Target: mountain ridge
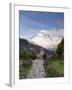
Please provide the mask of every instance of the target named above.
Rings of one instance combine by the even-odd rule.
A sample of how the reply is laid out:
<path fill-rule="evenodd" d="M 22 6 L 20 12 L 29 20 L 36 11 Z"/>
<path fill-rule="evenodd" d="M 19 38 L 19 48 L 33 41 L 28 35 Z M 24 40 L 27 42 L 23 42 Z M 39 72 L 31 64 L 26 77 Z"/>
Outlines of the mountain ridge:
<path fill-rule="evenodd" d="M 41 31 L 35 36 L 31 39 L 31 43 L 42 46 L 42 47 L 47 48 L 57 48 L 57 45 L 61 42 L 62 38 L 62 36 L 58 36 L 58 32 L 60 33 L 62 31 L 58 31 L 57 34 L 54 33 L 56 32 L 43 30 Z"/>
<path fill-rule="evenodd" d="M 30 43 L 29 41 L 25 39 L 19 38 L 19 49 L 21 50 L 25 49 L 23 50 L 32 51 L 36 51 L 37 53 L 41 51 L 39 50 L 43 50 L 49 54 L 52 54 L 56 51 L 54 50 L 46 49 L 46 48 L 39 46 L 35 44 Z"/>

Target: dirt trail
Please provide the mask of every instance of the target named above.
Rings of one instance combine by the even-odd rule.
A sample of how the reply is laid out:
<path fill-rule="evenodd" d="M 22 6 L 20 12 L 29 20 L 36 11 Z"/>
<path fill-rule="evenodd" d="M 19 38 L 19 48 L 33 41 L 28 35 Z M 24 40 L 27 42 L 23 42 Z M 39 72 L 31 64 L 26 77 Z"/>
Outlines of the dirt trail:
<path fill-rule="evenodd" d="M 35 59 L 34 61 L 33 59 L 33 62 L 31 70 L 30 70 L 28 75 L 27 78 L 42 78 L 46 76 L 45 73 L 43 65 L 44 61 L 44 60 L 39 59 Z"/>

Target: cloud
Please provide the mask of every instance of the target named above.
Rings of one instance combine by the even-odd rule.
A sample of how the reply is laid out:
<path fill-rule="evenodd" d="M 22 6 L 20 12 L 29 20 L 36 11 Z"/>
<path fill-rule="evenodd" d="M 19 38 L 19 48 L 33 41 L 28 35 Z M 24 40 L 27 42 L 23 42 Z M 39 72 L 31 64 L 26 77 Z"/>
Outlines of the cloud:
<path fill-rule="evenodd" d="M 57 30 L 56 29 L 53 29 L 49 30 L 39 30 L 41 31 L 37 33 L 37 36 L 36 34 L 33 38 L 32 36 L 31 42 L 38 45 L 42 46 L 46 48 L 56 48 L 59 43 L 61 42 L 62 38 L 63 36 L 64 38 L 64 32 L 63 31 L 65 30 L 61 29 Z"/>
<path fill-rule="evenodd" d="M 19 37 L 21 38 L 28 39 L 26 40 L 30 41 L 32 37 L 36 36 L 36 34 L 40 31 L 33 29 L 28 29 L 28 31 L 25 31 L 25 29 L 22 33 L 21 31 Z"/>

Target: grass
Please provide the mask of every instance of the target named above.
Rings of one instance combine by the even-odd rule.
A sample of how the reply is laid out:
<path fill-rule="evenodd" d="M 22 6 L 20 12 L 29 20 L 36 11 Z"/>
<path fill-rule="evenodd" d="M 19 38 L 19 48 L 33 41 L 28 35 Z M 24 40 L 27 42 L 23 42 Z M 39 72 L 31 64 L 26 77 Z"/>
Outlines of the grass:
<path fill-rule="evenodd" d="M 23 79 L 28 77 L 27 76 L 29 72 L 29 71 L 31 68 L 32 64 L 32 60 L 35 60 L 36 56 L 36 52 L 34 51 L 23 50 L 25 49 L 21 50 L 20 49 L 19 57 L 20 61 L 19 59 L 19 79 Z"/>
<path fill-rule="evenodd" d="M 46 77 L 63 77 L 64 75 L 64 60 L 63 60 L 59 58 L 51 58 L 51 59 L 44 62 L 44 68 L 46 73 Z"/>
<path fill-rule="evenodd" d="M 19 79 L 23 79 L 28 77 L 27 76 L 29 72 L 29 70 L 30 70 L 32 65 L 32 61 L 30 60 L 20 60 L 19 65 Z"/>
<path fill-rule="evenodd" d="M 20 50 L 19 57 L 19 58 L 24 60 L 31 59 L 35 59 L 37 54 L 36 51 L 32 51 L 24 50 Z"/>

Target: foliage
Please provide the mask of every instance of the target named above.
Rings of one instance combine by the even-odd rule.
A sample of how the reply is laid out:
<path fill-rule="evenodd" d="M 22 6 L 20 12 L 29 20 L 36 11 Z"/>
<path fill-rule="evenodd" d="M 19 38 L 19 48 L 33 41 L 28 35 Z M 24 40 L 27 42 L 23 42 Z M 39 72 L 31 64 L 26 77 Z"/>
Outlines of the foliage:
<path fill-rule="evenodd" d="M 61 42 L 57 47 L 56 53 L 58 57 L 61 56 L 65 55 L 64 54 L 64 40 L 63 37 Z"/>
<path fill-rule="evenodd" d="M 50 58 L 44 61 L 44 68 L 46 73 L 46 77 L 63 77 L 64 75 L 64 39 L 62 39 L 61 43 L 57 46 L 56 53 L 55 55 L 54 55 Z"/>
<path fill-rule="evenodd" d="M 25 59 L 23 60 L 31 59 L 35 59 L 36 58 L 36 54 L 38 54 L 34 51 L 22 50 L 20 50 L 20 54 L 19 55 L 20 59 Z"/>
<path fill-rule="evenodd" d="M 46 77 L 63 77 L 64 75 L 64 65 L 63 60 L 54 59 L 56 60 L 52 59 L 44 63 L 44 68 L 46 73 Z"/>
<path fill-rule="evenodd" d="M 36 57 L 37 53 L 34 51 L 33 50 L 30 54 L 30 58 L 34 60 Z"/>
<path fill-rule="evenodd" d="M 48 53 L 46 52 L 44 52 L 43 58 L 44 60 L 48 59 Z"/>
<path fill-rule="evenodd" d="M 32 63 L 32 59 L 33 61 L 36 57 L 36 52 L 34 51 L 30 51 L 23 49 L 21 49 L 19 55 L 19 60 L 20 58 L 19 63 L 19 77 L 20 79 L 27 78 L 27 76 L 29 72 L 30 68 L 31 70 Z"/>
<path fill-rule="evenodd" d="M 29 58 L 29 52 L 26 50 L 20 50 L 20 51 L 19 55 L 20 59 L 24 59 L 24 60 Z"/>
<path fill-rule="evenodd" d="M 32 62 L 31 60 L 20 60 L 19 65 L 19 79 L 22 79 L 27 78 L 27 73 L 28 75 L 30 68 L 31 70 Z"/>

